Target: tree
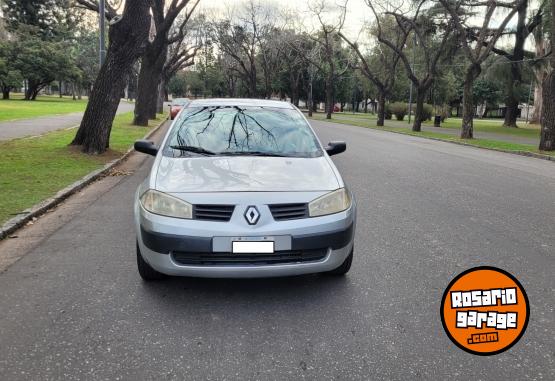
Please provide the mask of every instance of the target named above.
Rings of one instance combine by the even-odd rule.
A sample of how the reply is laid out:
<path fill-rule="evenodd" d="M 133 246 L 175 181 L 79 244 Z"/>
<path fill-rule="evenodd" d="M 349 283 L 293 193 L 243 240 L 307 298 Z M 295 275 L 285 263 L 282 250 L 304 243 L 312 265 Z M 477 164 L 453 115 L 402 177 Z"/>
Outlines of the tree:
<path fill-rule="evenodd" d="M 493 47 L 491 51 L 507 59 L 510 63 L 510 76 L 506 83 L 506 95 L 505 100 L 506 108 L 506 112 L 503 125 L 505 127 L 517 127 L 516 123 L 518 112 L 519 100 L 516 94 L 516 88 L 522 83 L 522 66 L 524 65 L 522 61 L 525 57 L 531 57 L 532 53 L 526 52 L 524 47 L 527 39 L 533 32 L 535 28 L 541 24 L 542 18 L 543 7 L 539 7 L 531 18 L 527 21 L 529 0 L 524 0 L 519 5 L 517 9 L 517 23 L 514 35 L 514 43 L 511 50 Z"/>
<path fill-rule="evenodd" d="M 100 66 L 98 61 L 99 53 L 99 35 L 97 31 L 90 31 L 86 28 L 83 27 L 78 30 L 78 32 L 73 41 L 72 48 L 72 54 L 75 58 L 75 64 L 80 71 L 81 75 L 76 84 L 78 95 L 81 95 L 83 89 L 86 89 L 87 93 L 91 90 L 93 84 L 98 74 Z"/>
<path fill-rule="evenodd" d="M 22 26 L 33 27 L 36 37 L 45 40 L 50 39 L 54 39 L 58 40 L 72 30 L 79 20 L 70 10 L 69 4 L 69 0 L 4 0 L 3 10 L 8 30 L 15 32 L 21 29 Z"/>
<path fill-rule="evenodd" d="M 109 45 L 105 61 L 95 81 L 85 113 L 72 145 L 80 145 L 83 152 L 92 154 L 103 153 L 109 146 L 109 139 L 112 125 L 125 85 L 125 79 L 135 62 L 142 53 L 147 40 L 151 21 L 150 12 L 150 0 L 126 1 L 122 16 L 116 18 L 117 14 L 113 7 L 108 7 L 106 15 L 111 21 L 109 29 Z M 87 0 L 78 0 L 80 4 L 96 11 L 98 4 Z"/>
<path fill-rule="evenodd" d="M 551 151 L 555 150 L 555 1 L 551 0 L 551 20 L 550 31 L 551 57 L 550 55 L 551 70 L 543 82 L 543 103 L 541 123 L 541 134 L 539 148 L 540 150 Z"/>
<path fill-rule="evenodd" d="M 157 106 L 157 113 L 163 113 L 163 101 L 167 99 L 167 85 L 172 77 L 178 72 L 194 64 L 194 59 L 198 51 L 202 47 L 199 45 L 191 45 L 186 38 L 189 32 L 185 31 L 177 31 L 176 35 L 180 36 L 168 47 L 168 55 L 162 71 L 160 84 L 159 85 L 159 94 Z M 182 21 L 177 23 L 182 26 Z"/>
<path fill-rule="evenodd" d="M 278 36 L 282 46 L 279 58 L 282 64 L 279 68 L 279 72 L 277 76 L 277 89 L 284 94 L 288 94 L 293 104 L 299 107 L 299 102 L 302 90 L 302 83 L 307 73 L 306 66 L 307 64 L 304 58 L 304 54 L 299 53 L 296 49 L 291 49 L 290 47 L 298 37 L 294 30 L 287 29 L 280 32 Z M 309 46 L 310 42 L 305 40 L 305 45 Z"/>
<path fill-rule="evenodd" d="M 416 93 L 416 107 L 412 131 L 421 131 L 421 124 L 424 119 L 424 104 L 426 96 L 438 73 L 438 67 L 441 62 L 448 60 L 455 48 L 455 44 L 451 44 L 452 26 L 442 10 L 435 7 L 427 8 L 425 12 L 421 12 L 426 2 L 425 0 L 417 1 L 413 11 L 405 15 L 397 12 L 385 11 L 383 15 L 394 19 L 405 41 L 409 41 L 409 35 L 413 35 L 413 44 L 412 49 L 419 49 L 421 61 L 418 66 L 413 65 L 406 51 L 401 49 L 383 30 L 381 21 L 371 0 L 365 0 L 376 18 L 377 34 L 378 41 L 391 49 L 394 53 L 398 55 L 405 68 L 408 77 L 415 87 Z"/>
<path fill-rule="evenodd" d="M 169 45 L 183 39 L 187 23 L 198 4 L 200 0 L 173 0 L 166 6 L 166 0 L 151 0 L 155 36 L 147 42 L 141 58 L 141 67 L 139 75 L 138 90 L 135 112 L 134 125 L 148 126 L 148 120 L 156 118 L 158 96 L 160 92 L 159 87 L 163 79 L 162 75 L 167 58 Z M 173 35 L 169 35 L 175 21 L 182 11 L 185 10 L 188 4 L 192 4 L 191 9 L 185 11 L 185 17 L 180 19 L 180 24 Z"/>
<path fill-rule="evenodd" d="M 544 79 L 548 74 L 549 60 L 546 60 L 547 55 L 550 48 L 549 39 L 549 24 L 551 20 L 551 15 L 549 7 L 549 1 L 542 2 L 544 11 L 541 15 L 542 21 L 534 30 L 533 34 L 535 51 L 535 59 L 532 63 L 532 69 L 534 73 L 535 80 L 534 97 L 534 110 L 529 122 L 532 123 L 539 124 L 541 119 L 541 112 L 543 104 L 543 99 L 542 88 Z"/>
<path fill-rule="evenodd" d="M 455 26 L 466 56 L 470 62 L 466 70 L 463 91 L 463 117 L 461 131 L 461 139 L 473 139 L 473 122 L 475 107 L 473 96 L 473 84 L 480 74 L 482 64 L 490 54 L 499 38 L 505 30 L 508 23 L 526 0 L 520 0 L 510 3 L 499 3 L 492 0 L 484 2 L 480 0 L 458 0 L 454 2 L 449 0 L 438 0 L 448 12 L 452 21 Z M 498 23 L 496 22 L 497 27 L 492 27 L 492 17 L 498 6 L 509 10 L 508 14 Z M 483 16 L 481 27 L 476 28 L 468 25 L 468 21 L 477 14 Z"/>
<path fill-rule="evenodd" d="M 2 93 L 2 99 L 9 99 L 12 89 L 20 88 L 23 82 L 23 77 L 16 63 L 17 50 L 15 49 L 15 44 L 8 42 L 2 42 L 0 45 L 0 86 Z"/>
<path fill-rule="evenodd" d="M 385 101 L 389 97 L 394 86 L 397 73 L 397 66 L 400 56 L 396 51 L 400 51 L 404 49 L 408 35 L 404 33 L 400 33 L 393 23 L 389 25 L 381 27 L 383 34 L 388 36 L 387 38 L 394 43 L 396 50 L 389 49 L 383 44 L 379 44 L 373 51 L 371 56 L 367 56 L 362 53 L 357 43 L 353 43 L 340 32 L 339 35 L 344 39 L 357 55 L 361 63 L 360 69 L 364 76 L 374 84 L 378 93 L 377 126 L 383 126 L 385 117 Z M 369 62 L 373 57 L 376 62 Z M 381 24 L 386 24 L 385 20 Z"/>
<path fill-rule="evenodd" d="M 238 75 L 245 84 L 249 98 L 258 96 L 257 83 L 258 76 L 257 65 L 257 46 L 259 40 L 260 24 L 261 21 L 257 13 L 260 9 L 252 5 L 246 15 L 238 18 L 233 15 L 228 15 L 227 19 L 211 24 L 211 36 L 227 59 L 234 62 L 229 62 L 227 66 L 230 70 Z"/>
<path fill-rule="evenodd" d="M 177 72 L 168 82 L 168 91 L 175 96 L 180 97 L 184 97 L 187 93 L 186 78 L 186 74 L 183 72 Z"/>
<path fill-rule="evenodd" d="M 71 58 L 66 52 L 68 48 L 68 44 L 63 42 L 44 41 L 31 34 L 23 35 L 22 33 L 18 42 L 12 41 L 18 53 L 13 57 L 14 67 L 17 67 L 22 76 L 27 80 L 27 90 L 25 94 L 25 100 L 35 100 L 41 90 L 52 82 L 65 76 L 73 76 L 77 70 Z"/>
<path fill-rule="evenodd" d="M 495 82 L 485 79 L 481 78 L 476 80 L 473 86 L 473 98 L 476 103 L 484 105 L 484 110 L 481 116 L 482 118 L 487 116 L 488 109 L 492 107 L 499 99 L 499 90 Z"/>
<path fill-rule="evenodd" d="M 325 103 L 326 119 L 330 119 L 334 109 L 334 92 L 335 84 L 348 70 L 353 68 L 350 61 L 350 58 L 345 50 L 342 51 L 341 40 L 338 34 L 344 22 L 345 12 L 344 10 L 346 5 L 340 6 L 341 12 L 341 18 L 334 24 L 325 18 L 327 9 L 327 5 L 323 0 L 311 5 L 311 11 L 318 21 L 319 25 L 319 30 L 315 36 L 308 35 L 314 42 L 317 48 L 318 58 L 316 58 L 312 55 L 306 57 L 310 62 L 322 75 L 324 79 L 325 89 Z"/>

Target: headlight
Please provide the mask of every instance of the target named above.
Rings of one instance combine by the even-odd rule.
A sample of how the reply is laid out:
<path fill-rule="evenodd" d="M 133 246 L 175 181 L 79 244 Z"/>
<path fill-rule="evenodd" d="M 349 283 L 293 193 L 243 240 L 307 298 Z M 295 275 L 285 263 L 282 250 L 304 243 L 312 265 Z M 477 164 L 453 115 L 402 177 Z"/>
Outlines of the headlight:
<path fill-rule="evenodd" d="M 152 190 L 147 190 L 140 198 L 142 206 L 148 211 L 155 214 L 172 217 L 187 219 L 192 219 L 192 205 L 186 202 L 174 197 L 158 191 Z"/>
<path fill-rule="evenodd" d="M 351 204 L 351 198 L 349 192 L 345 188 L 341 188 L 337 190 L 329 193 L 309 203 L 309 213 L 310 217 L 322 216 L 341 212 L 349 208 Z"/>

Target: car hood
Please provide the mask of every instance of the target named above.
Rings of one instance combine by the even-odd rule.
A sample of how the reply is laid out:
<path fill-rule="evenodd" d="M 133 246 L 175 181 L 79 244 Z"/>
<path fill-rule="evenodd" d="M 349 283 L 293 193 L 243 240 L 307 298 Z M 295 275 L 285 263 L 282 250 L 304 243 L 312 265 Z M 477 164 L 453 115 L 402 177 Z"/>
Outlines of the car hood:
<path fill-rule="evenodd" d="M 340 186 L 332 167 L 325 156 L 314 158 L 247 157 L 212 157 L 174 158 L 163 156 L 159 164 L 156 175 L 156 189 L 169 193 L 192 192 L 225 192 L 270 191 L 318 191 L 335 190 Z"/>

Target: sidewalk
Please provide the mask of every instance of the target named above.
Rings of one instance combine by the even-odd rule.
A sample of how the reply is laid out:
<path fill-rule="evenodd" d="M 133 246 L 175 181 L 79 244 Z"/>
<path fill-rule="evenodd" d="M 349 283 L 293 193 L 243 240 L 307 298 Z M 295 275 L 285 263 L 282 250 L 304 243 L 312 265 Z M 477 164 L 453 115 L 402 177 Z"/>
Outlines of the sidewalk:
<path fill-rule="evenodd" d="M 0 141 L 9 140 L 22 137 L 40 135 L 51 131 L 78 126 L 82 120 L 83 113 L 79 112 L 80 113 L 75 113 L 60 115 L 48 116 L 36 118 L 11 121 L 0 122 Z M 134 108 L 134 104 L 122 101 L 117 111 L 118 114 L 132 111 Z"/>

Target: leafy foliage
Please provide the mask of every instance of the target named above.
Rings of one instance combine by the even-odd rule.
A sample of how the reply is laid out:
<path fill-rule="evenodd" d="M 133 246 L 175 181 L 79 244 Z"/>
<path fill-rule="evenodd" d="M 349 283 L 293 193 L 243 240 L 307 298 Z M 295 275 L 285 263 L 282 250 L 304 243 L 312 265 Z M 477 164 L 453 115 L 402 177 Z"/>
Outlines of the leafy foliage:
<path fill-rule="evenodd" d="M 408 105 L 405 103 L 400 102 L 396 102 L 391 104 L 390 105 L 389 103 L 388 108 L 393 115 L 395 115 L 395 116 L 398 121 L 402 121 L 406 115 L 408 111 Z"/>

